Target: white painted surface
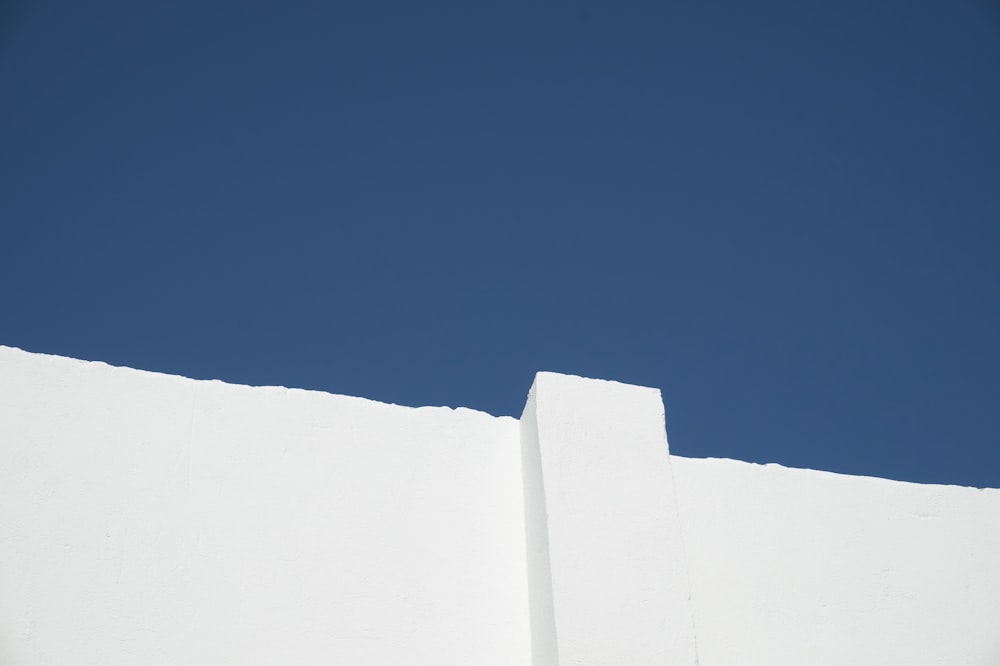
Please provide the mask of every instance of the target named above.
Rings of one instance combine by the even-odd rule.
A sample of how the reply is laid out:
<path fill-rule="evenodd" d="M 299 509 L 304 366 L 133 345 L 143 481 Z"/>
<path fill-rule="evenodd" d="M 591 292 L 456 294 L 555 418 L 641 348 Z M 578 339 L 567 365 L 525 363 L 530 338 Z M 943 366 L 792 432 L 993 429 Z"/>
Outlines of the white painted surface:
<path fill-rule="evenodd" d="M 540 372 L 520 422 L 463 409 L 407 408 L 315 392 L 196 381 L 0 347 L 0 664 L 7 666 L 179 664 L 524 665 L 877 666 L 997 666 L 1000 662 L 1000 491 L 921 485 L 721 460 L 669 457 L 658 390 Z"/>
<path fill-rule="evenodd" d="M 687 576 L 670 473 L 670 465 L 660 393 L 655 389 L 548 373 L 537 374 L 521 425 L 526 449 L 537 446 L 540 478 L 544 493 L 547 522 L 547 546 L 552 583 L 551 603 L 559 664 L 586 666 L 613 665 L 696 664 Z M 545 624 L 533 620 L 533 630 L 546 630 Z M 538 666 L 552 664 L 547 656 Z"/>
<path fill-rule="evenodd" d="M 548 515 L 542 471 L 541 451 L 539 445 L 536 403 L 536 393 L 534 386 L 529 393 L 525 408 L 520 420 L 522 461 L 522 483 L 524 494 L 525 527 L 529 606 L 528 612 L 531 630 L 532 666 L 557 666 L 559 662 L 553 600 L 552 578 L 548 534 Z"/>
<path fill-rule="evenodd" d="M 689 567 L 701 666 L 840 666 L 849 665 L 966 666 L 997 666 L 1000 662 L 1000 491 L 936 485 L 923 485 L 732 461 L 672 458 Z"/>
<path fill-rule="evenodd" d="M 322 393 L 198 381 L 0 348 L 0 665 L 277 664 L 493 664 L 507 666 L 530 663 L 518 422 L 464 409 L 406 408 Z"/>

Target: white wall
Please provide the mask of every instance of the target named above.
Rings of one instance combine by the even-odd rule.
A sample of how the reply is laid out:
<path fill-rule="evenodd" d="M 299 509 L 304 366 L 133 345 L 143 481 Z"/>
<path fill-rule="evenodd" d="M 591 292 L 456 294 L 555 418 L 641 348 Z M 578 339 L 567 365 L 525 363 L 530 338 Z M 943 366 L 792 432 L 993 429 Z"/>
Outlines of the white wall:
<path fill-rule="evenodd" d="M 670 457 L 658 390 L 540 372 L 520 422 L 463 409 L 407 408 L 315 392 L 196 381 L 0 347 L 0 665 L 289 663 L 578 666 L 731 665 L 1000 665 L 1000 491 L 920 485 L 729 461 Z"/>
<path fill-rule="evenodd" d="M 887 665 L 1000 665 L 1000 491 L 937 485 L 924 485 L 733 461 L 672 458 L 692 592 L 692 599 L 701 666 Z"/>
<path fill-rule="evenodd" d="M 659 390 L 550 373 L 538 373 L 521 419 L 525 487 L 540 490 L 526 496 L 529 525 L 543 517 L 545 528 L 528 529 L 529 572 L 536 566 L 549 575 L 530 577 L 535 666 L 563 664 L 695 665 L 697 661 L 687 573 L 672 483 L 661 396 Z"/>
<path fill-rule="evenodd" d="M 299 664 L 526 664 L 530 662 L 518 422 L 465 409 L 407 408 L 322 393 L 197 381 L 0 348 L 0 665 Z"/>

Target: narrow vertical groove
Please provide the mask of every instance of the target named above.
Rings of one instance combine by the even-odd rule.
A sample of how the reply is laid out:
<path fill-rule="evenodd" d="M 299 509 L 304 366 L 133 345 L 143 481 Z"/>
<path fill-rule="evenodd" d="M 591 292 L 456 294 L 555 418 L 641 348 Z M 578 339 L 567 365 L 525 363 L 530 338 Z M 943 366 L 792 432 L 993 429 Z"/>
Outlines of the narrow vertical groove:
<path fill-rule="evenodd" d="M 698 638 L 697 624 L 693 598 L 694 592 L 691 579 L 688 554 L 684 532 L 684 528 L 676 487 L 673 465 L 669 467 L 670 471 L 672 491 L 674 499 L 675 511 L 678 528 L 678 535 L 682 552 L 685 569 L 686 578 L 688 585 L 690 615 L 694 646 L 695 660 L 694 666 L 700 666 L 700 656 Z M 669 444 L 666 452 L 669 460 Z"/>
<path fill-rule="evenodd" d="M 520 437 L 525 520 L 526 554 L 532 658 L 532 666 L 558 666 L 558 652 L 556 636 L 555 614 L 548 535 L 547 515 L 538 432 L 534 386 L 529 394 L 520 422 Z"/>

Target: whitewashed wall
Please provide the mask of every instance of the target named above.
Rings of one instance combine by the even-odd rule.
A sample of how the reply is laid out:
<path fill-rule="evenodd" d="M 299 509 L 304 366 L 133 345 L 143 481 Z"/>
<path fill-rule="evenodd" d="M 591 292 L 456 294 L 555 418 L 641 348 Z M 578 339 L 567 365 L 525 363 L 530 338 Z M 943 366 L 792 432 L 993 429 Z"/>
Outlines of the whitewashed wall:
<path fill-rule="evenodd" d="M 520 421 L 463 409 L 407 408 L 315 392 L 197 381 L 0 347 L 0 665 L 106 664 L 448 664 L 788 666 L 807 664 L 1000 665 L 1000 491 L 910 484 L 722 460 L 669 457 L 658 390 L 540 372 Z"/>
<path fill-rule="evenodd" d="M 1000 491 L 916 484 L 724 460 L 672 458 L 691 587 L 701 666 L 784 665 L 836 666 L 851 665 L 1000 666 Z"/>
<path fill-rule="evenodd" d="M 530 662 L 518 421 L 463 409 L 401 407 L 322 393 L 198 381 L 4 349 L 0 349 L 0 665 L 353 664 L 526 664 Z"/>

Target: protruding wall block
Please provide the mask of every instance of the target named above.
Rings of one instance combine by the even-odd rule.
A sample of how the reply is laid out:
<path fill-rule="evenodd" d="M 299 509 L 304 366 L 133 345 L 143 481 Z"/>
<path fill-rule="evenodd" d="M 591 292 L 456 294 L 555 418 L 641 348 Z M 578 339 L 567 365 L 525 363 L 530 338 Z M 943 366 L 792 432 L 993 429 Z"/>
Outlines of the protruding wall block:
<path fill-rule="evenodd" d="M 532 637 L 535 666 L 625 664 L 634 666 L 697 663 L 688 579 L 676 505 L 660 392 L 655 389 L 549 373 L 538 373 L 521 420 Z"/>

